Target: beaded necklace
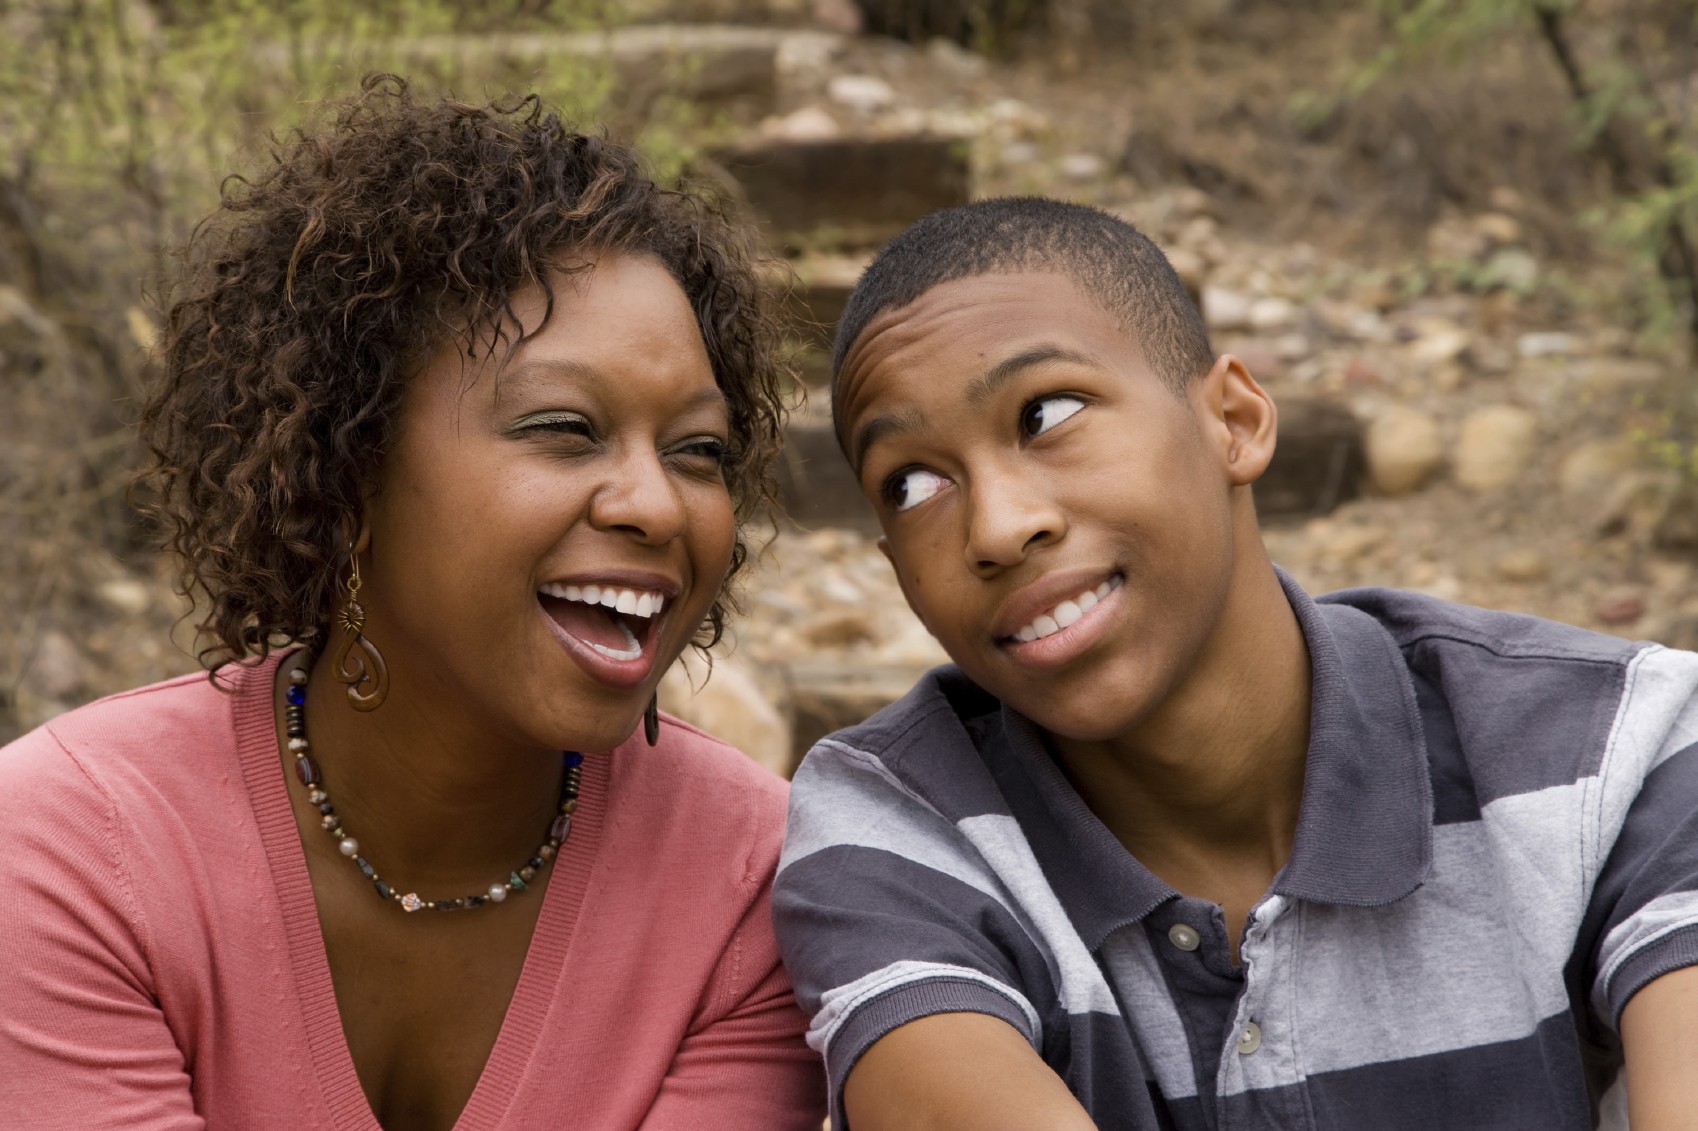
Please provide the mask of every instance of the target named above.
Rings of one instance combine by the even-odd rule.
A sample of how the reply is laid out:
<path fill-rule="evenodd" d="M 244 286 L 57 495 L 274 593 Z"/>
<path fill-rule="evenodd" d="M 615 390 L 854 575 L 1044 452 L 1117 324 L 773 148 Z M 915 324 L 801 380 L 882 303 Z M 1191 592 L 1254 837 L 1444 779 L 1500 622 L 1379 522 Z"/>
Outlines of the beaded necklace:
<path fill-rule="evenodd" d="M 383 900 L 396 902 L 408 913 L 423 910 L 440 911 L 469 909 L 504 901 L 510 893 L 525 891 L 538 872 L 553 859 L 570 832 L 580 787 L 582 754 L 570 751 L 564 753 L 565 768 L 559 811 L 552 822 L 545 840 L 530 858 L 511 872 L 507 880 L 494 883 L 483 893 L 445 900 L 425 900 L 413 892 L 401 893 L 379 875 L 361 851 L 359 842 L 345 831 L 323 784 L 321 772 L 311 756 L 305 728 L 304 711 L 308 674 L 303 668 L 294 668 L 289 675 L 289 685 L 285 692 L 285 725 L 288 749 L 294 757 L 295 776 L 307 790 L 307 798 L 319 811 L 321 827 L 335 839 L 341 856 L 349 857 Z"/>

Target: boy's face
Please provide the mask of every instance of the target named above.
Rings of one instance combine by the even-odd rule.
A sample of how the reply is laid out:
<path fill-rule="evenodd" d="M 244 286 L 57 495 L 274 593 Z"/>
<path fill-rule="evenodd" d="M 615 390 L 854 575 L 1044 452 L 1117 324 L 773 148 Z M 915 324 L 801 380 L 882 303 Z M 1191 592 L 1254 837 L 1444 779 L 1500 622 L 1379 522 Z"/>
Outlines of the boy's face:
<path fill-rule="evenodd" d="M 881 542 L 911 607 L 968 676 L 1050 732 L 1082 741 L 1110 740 L 1137 725 L 1201 664 L 1227 596 L 1243 516 L 1233 494 L 1266 464 L 1221 408 L 1239 378 L 1266 401 L 1238 364 L 1225 357 L 1182 398 L 1161 382 L 1118 322 L 1069 275 L 1033 272 L 972 277 L 937 286 L 906 307 L 881 313 L 852 345 L 838 379 L 838 426 L 864 492 L 877 510 L 885 535 Z"/>

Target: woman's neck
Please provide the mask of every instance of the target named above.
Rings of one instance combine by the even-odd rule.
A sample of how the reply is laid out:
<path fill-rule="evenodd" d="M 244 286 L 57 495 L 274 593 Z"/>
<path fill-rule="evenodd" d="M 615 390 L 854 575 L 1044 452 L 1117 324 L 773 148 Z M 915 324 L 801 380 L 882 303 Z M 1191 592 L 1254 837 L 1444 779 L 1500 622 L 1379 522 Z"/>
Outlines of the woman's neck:
<path fill-rule="evenodd" d="M 535 851 L 557 813 L 563 772 L 562 753 L 502 740 L 494 726 L 457 707 L 458 697 L 436 691 L 405 668 L 392 666 L 389 694 L 376 710 L 358 712 L 350 704 L 328 652 L 321 652 L 311 664 L 305 708 L 308 742 L 324 778 L 324 786 L 349 833 L 359 839 L 363 852 L 386 874 L 415 887 L 448 893 L 478 891 Z M 291 658 L 285 670 L 302 662 Z"/>

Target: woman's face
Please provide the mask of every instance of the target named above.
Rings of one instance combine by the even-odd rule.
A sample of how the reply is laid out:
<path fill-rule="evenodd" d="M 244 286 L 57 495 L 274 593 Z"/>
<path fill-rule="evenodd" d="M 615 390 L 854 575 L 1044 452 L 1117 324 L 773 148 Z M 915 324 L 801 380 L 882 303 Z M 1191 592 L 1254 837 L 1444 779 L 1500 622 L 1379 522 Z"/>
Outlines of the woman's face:
<path fill-rule="evenodd" d="M 513 294 L 514 312 L 532 338 L 510 355 L 502 345 L 469 359 L 458 340 L 438 348 L 408 385 L 394 441 L 366 515 L 369 538 L 361 558 L 368 635 L 383 652 L 397 693 L 443 698 L 489 737 L 553 748 L 605 751 L 629 736 L 662 673 L 695 634 L 727 576 L 736 536 L 733 507 L 721 469 L 729 435 L 726 408 L 686 295 L 665 268 L 651 256 L 602 256 L 589 271 L 552 277 L 556 307 L 544 325 L 545 293 L 536 285 Z"/>

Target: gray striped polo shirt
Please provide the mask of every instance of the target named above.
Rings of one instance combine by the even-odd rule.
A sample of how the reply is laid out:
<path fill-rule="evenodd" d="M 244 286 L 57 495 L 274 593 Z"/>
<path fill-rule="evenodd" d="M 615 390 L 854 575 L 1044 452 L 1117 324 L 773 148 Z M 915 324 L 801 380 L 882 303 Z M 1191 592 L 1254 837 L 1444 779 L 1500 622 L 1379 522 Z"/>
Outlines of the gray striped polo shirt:
<path fill-rule="evenodd" d="M 1617 1020 L 1630 995 L 1663 972 L 1698 963 L 1698 655 L 1392 590 L 1359 589 L 1312 600 L 1281 574 L 1308 643 L 1312 672 L 1311 742 L 1292 858 L 1251 913 L 1235 968 L 1218 906 L 1178 894 L 1140 865 L 1092 814 L 1049 757 L 1041 731 L 947 666 L 931 673 L 898 704 L 817 744 L 796 774 L 774 905 L 780 942 L 832 1085 L 834 1126 L 842 1131 L 841 1084 L 860 1054 L 890 1029 L 931 1013 L 969 1011 L 998 1016 L 1023 1033 L 1104 1129 L 1573 1129 L 1626 1126 Z"/>

